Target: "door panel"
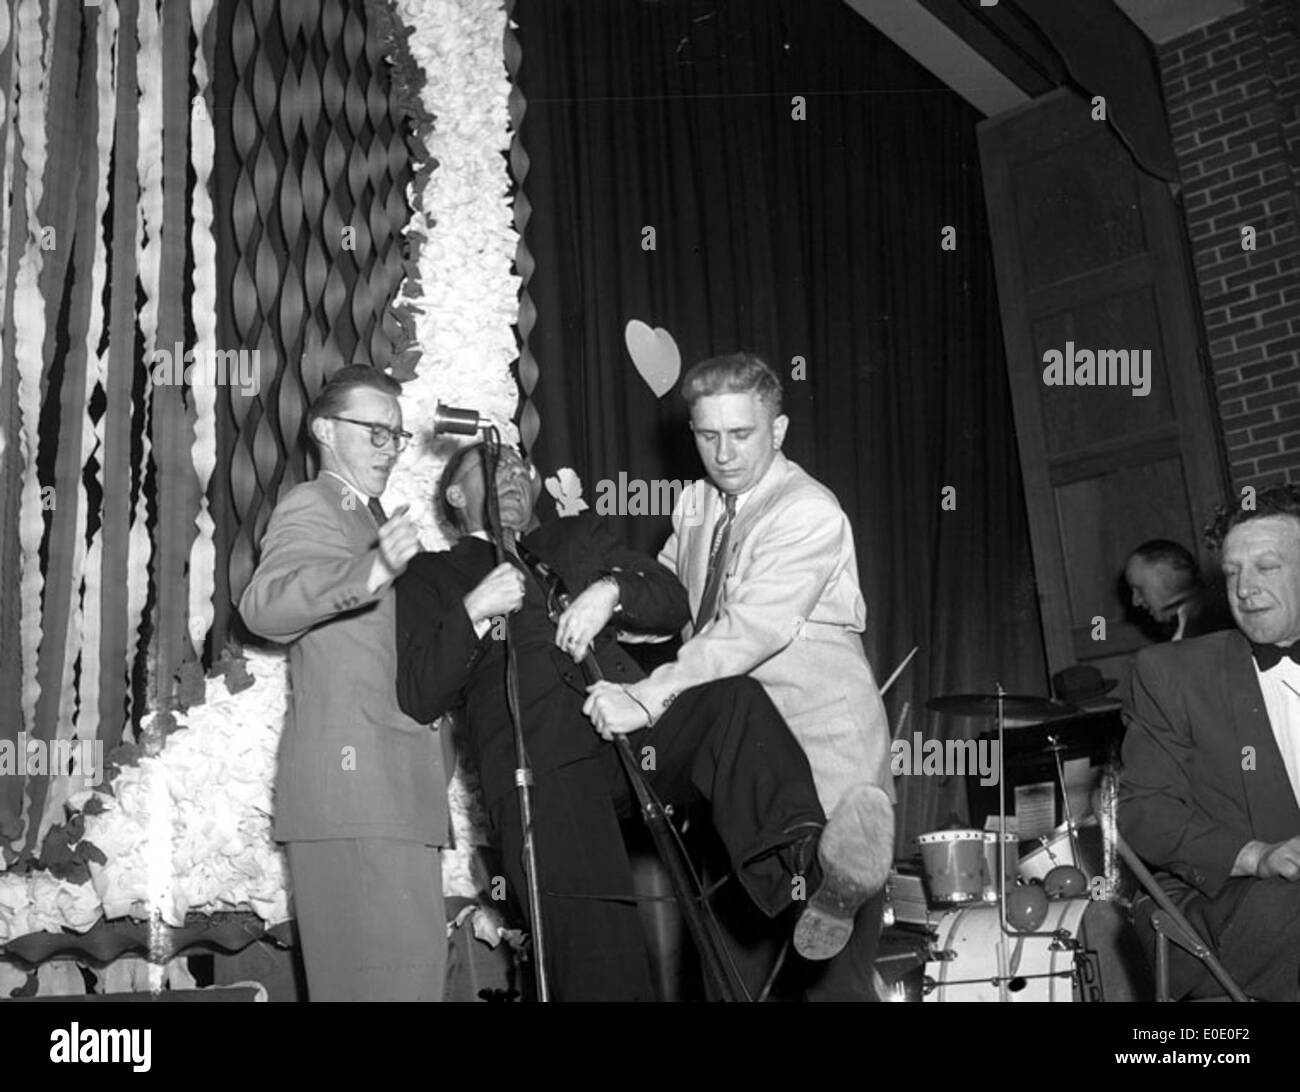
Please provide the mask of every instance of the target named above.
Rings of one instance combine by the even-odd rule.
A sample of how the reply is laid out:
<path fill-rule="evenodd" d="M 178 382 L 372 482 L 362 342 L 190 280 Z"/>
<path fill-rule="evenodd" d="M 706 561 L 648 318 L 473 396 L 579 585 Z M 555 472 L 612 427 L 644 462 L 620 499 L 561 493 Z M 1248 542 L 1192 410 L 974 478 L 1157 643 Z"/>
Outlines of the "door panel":
<path fill-rule="evenodd" d="M 1054 672 L 1075 662 L 1093 663 L 1112 676 L 1146 640 L 1125 618 L 1121 578 L 1124 559 L 1134 546 L 1151 537 L 1171 538 L 1199 552 L 1199 531 L 1227 490 L 1222 447 L 1198 348 L 1200 325 L 1180 210 L 1165 184 L 1141 172 L 1109 127 L 1090 118 L 1091 105 L 1067 89 L 980 125 L 981 157 L 1049 669 Z M 1150 351 L 1149 394 L 1137 397 L 1129 386 L 1049 386 L 1044 383 L 1044 355 L 1051 349 L 1066 353 L 1071 342 L 1075 350 Z M 1105 640 L 1093 640 L 1097 617 L 1105 619 Z"/>

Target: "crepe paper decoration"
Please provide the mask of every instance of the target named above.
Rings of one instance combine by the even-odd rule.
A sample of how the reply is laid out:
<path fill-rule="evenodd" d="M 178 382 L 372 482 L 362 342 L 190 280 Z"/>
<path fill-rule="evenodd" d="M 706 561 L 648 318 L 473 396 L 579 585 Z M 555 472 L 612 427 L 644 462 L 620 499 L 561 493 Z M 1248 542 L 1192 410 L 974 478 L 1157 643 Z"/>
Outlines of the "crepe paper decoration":
<path fill-rule="evenodd" d="M 188 632 L 197 657 L 213 622 L 216 560 L 215 529 L 207 492 L 217 461 L 216 422 L 216 391 L 206 375 L 196 376 L 190 392 L 194 411 L 194 435 L 190 453 L 198 486 L 199 506 L 194 522 L 197 532 L 190 549 L 189 566 Z M 190 248 L 193 259 L 193 285 L 191 311 L 197 353 L 210 354 L 215 350 L 217 321 L 216 255 L 212 200 L 208 189 L 213 167 L 215 136 L 211 110 L 196 104 L 190 119 L 190 153 L 193 175 Z M 215 21 L 211 19 L 214 0 L 190 0 L 191 22 L 198 41 L 193 62 L 193 85 L 199 94 L 198 104 L 206 103 L 212 91 L 207 62 L 212 55 Z"/>
<path fill-rule="evenodd" d="M 506 24 L 503 43 L 506 67 L 511 82 L 508 103 L 511 138 L 508 164 L 515 184 L 514 213 L 514 228 L 518 238 L 515 256 L 515 266 L 520 278 L 517 321 L 519 345 L 518 379 L 521 390 L 520 425 L 521 443 L 526 453 L 533 451 L 541 425 L 540 416 L 532 397 L 540 376 L 540 368 L 530 346 L 531 333 L 536 324 L 537 310 L 528 288 L 537 264 L 527 244 L 527 227 L 533 212 L 524 186 L 532 164 L 519 134 L 527 108 L 527 101 L 517 79 L 522 60 L 522 49 L 512 17 L 517 0 L 506 0 Z"/>
<path fill-rule="evenodd" d="M 85 556 L 85 531 L 89 501 L 83 480 L 88 449 L 94 441 L 88 423 L 91 348 L 86 337 L 99 301 L 92 297 L 92 272 L 96 248 L 91 242 L 99 228 L 97 194 L 104 188 L 93 153 L 99 129 L 96 36 L 79 50 L 82 10 L 63 5 L 58 12 L 49 108 L 50 158 L 47 170 L 46 219 L 64 244 L 47 253 L 44 274 L 47 325 L 63 321 L 68 342 L 61 383 L 46 396 L 58 395 L 58 433 L 54 472 L 56 506 L 49 516 L 43 612 L 44 631 L 40 654 L 37 735 L 45 740 L 78 738 L 74 715 L 77 703 L 76 663 L 82 649 L 81 594 Z M 82 787 L 82 774 L 50 770 L 33 844 L 44 845 L 51 826 L 61 822 L 67 797 Z M 70 276 L 67 265 L 76 257 Z"/>
<path fill-rule="evenodd" d="M 17 447 L 23 466 L 19 524 L 22 681 L 21 701 L 23 721 L 30 735 L 36 732 L 35 714 L 39 694 L 38 657 L 42 637 L 41 598 L 43 583 L 39 552 L 44 530 L 37 462 L 45 333 L 45 309 L 38 282 L 43 258 L 39 238 L 39 213 L 46 162 L 44 92 L 45 72 L 40 0 L 21 0 L 17 7 L 16 40 L 18 71 L 18 127 L 25 177 L 24 193 L 14 195 L 16 205 L 21 200 L 25 216 L 20 221 L 16 212 L 12 228 L 23 241 L 15 283 L 14 310 L 14 350 L 17 366 L 17 399 L 21 423 Z M 22 825 L 30 833 L 32 812 L 39 816 L 41 801 L 33 801 L 31 781 L 24 795 Z"/>
<path fill-rule="evenodd" d="M 566 467 L 560 469 L 557 474 L 546 478 L 544 483 L 546 489 L 555 501 L 558 515 L 562 517 L 575 516 L 590 507 L 583 498 L 583 487 L 580 479 L 573 469 Z"/>
<path fill-rule="evenodd" d="M 138 191 L 136 228 L 137 276 L 141 297 L 137 321 L 144 348 L 143 361 L 132 358 L 130 370 L 141 369 L 145 372 L 139 422 L 135 422 L 136 406 L 131 402 L 132 431 L 140 436 L 139 479 L 127 539 L 126 594 L 126 637 L 122 670 L 128 679 L 141 651 L 141 630 L 149 588 L 149 567 L 153 544 L 149 528 L 148 495 L 142 484 L 153 455 L 150 425 L 154 386 L 150 364 L 157 342 L 162 250 L 163 208 L 162 176 L 163 78 L 162 48 L 156 0 L 139 0 L 137 23 L 137 83 L 139 94 L 137 111 L 136 172 Z M 132 722 L 133 688 L 125 687 L 126 719 Z"/>
<path fill-rule="evenodd" d="M 662 398 L 677 382 L 681 369 L 681 355 L 675 341 L 667 330 L 658 327 L 652 328 L 639 320 L 633 319 L 627 323 L 624 334 L 626 347 L 635 367 L 657 398 Z"/>

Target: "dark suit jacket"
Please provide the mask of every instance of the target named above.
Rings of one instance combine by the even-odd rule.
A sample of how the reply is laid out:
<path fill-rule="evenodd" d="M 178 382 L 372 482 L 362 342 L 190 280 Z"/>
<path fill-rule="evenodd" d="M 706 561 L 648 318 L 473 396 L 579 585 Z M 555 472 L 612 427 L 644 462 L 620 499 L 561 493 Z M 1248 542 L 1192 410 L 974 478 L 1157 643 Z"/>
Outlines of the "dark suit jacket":
<path fill-rule="evenodd" d="M 465 536 L 448 551 L 416 555 L 397 584 L 398 700 L 415 720 L 429 720 L 451 710 L 463 709 L 468 738 L 490 802 L 513 789 L 514 751 L 505 694 L 505 642 L 490 627 L 481 639 L 475 636 L 462 600 L 496 564 L 492 546 L 484 540 Z M 614 639 L 614 627 L 674 634 L 689 620 L 686 592 L 669 572 L 650 558 L 621 546 L 594 515 L 552 520 L 523 538 L 523 544 L 560 576 L 573 596 L 606 574 L 619 582 L 621 611 L 595 642 L 596 658 L 610 681 L 631 682 L 644 675 Z M 556 647 L 541 585 L 529 578 L 523 608 L 510 618 L 518 659 L 521 710 L 530 762 L 535 771 L 544 771 L 596 754 L 603 743 L 581 711 L 588 683 L 582 668 Z"/>
<path fill-rule="evenodd" d="M 1212 898 L 1221 893 L 1239 850 L 1252 839 L 1273 843 L 1300 834 L 1300 811 L 1272 730 L 1246 639 L 1235 629 L 1180 642 L 1148 647 L 1138 654 L 1125 697 L 1126 733 L 1118 814 L 1120 832 L 1134 850 L 1151 865 L 1173 875 Z"/>
<path fill-rule="evenodd" d="M 368 509 L 335 478 L 325 476 L 291 489 L 275 508 L 262 543 L 262 559 L 240 601 L 240 611 L 249 629 L 274 642 L 289 645 L 290 694 L 276 777 L 274 835 L 281 842 L 376 837 L 443 845 L 447 840 L 446 786 L 438 734 L 405 714 L 396 701 L 395 596 L 392 584 L 371 594 L 365 584 L 376 556 L 377 526 Z"/>

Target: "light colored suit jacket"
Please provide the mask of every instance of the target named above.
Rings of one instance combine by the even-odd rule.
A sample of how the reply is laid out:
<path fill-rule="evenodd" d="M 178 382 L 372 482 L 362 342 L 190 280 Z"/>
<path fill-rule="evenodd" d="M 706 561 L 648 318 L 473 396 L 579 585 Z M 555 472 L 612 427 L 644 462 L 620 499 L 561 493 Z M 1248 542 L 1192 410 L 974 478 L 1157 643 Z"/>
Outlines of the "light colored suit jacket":
<path fill-rule="evenodd" d="M 866 622 L 866 607 L 858 581 L 852 529 L 834 494 L 778 452 L 771 466 L 738 511 L 732 528 L 715 619 L 695 634 L 688 625 L 678 657 L 628 689 L 657 717 L 682 690 L 719 678 L 749 674 L 763 685 L 807 753 L 823 808 L 829 813 L 848 788 L 865 781 L 884 788 L 893 799 L 887 715 L 860 638 Z M 712 533 L 723 507 L 719 492 L 704 478 L 684 490 L 673 514 L 673 531 L 658 558 L 687 588 L 693 617 L 704 591 Z"/>
<path fill-rule="evenodd" d="M 377 553 L 377 526 L 369 510 L 337 479 L 326 475 L 290 490 L 277 505 L 263 539 L 261 560 L 240 601 L 240 612 L 250 630 L 274 642 L 289 645 L 290 697 L 281 741 L 275 791 L 274 836 L 282 842 L 372 837 L 441 845 L 448 839 L 446 784 L 439 734 L 402 713 L 396 699 L 396 604 L 392 584 L 370 593 L 365 586 Z"/>

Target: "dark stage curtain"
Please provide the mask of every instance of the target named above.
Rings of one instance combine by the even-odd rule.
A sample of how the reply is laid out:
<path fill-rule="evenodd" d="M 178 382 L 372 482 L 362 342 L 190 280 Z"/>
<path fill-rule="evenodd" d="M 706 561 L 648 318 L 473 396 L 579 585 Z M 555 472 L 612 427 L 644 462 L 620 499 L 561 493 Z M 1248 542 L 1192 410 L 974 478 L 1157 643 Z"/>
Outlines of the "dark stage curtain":
<path fill-rule="evenodd" d="M 702 472 L 675 392 L 658 401 L 627 358 L 621 331 L 633 317 L 672 332 L 685 364 L 742 346 L 762 353 L 786 377 L 790 456 L 835 491 L 854 523 L 863 588 L 871 613 L 865 647 L 882 681 L 915 643 L 922 651 L 887 698 L 896 729 L 905 702 L 911 705 L 904 735 L 969 734 L 985 726 L 973 721 L 940 722 L 922 709 L 930 695 L 1003 686 L 1013 691 L 1046 692 L 1044 658 L 977 156 L 976 113 L 838 0 L 726 0 L 666 2 L 533 0 L 516 8 L 523 59 L 517 78 L 528 105 L 519 136 L 532 161 L 523 189 L 533 209 L 525 240 L 537 264 L 528 289 L 538 312 L 528 343 L 541 371 L 533 398 L 542 425 L 533 452 L 544 471 L 575 467 L 593 506 L 600 479 L 692 479 Z M 900 850 L 965 807 L 962 778 L 900 777 Z M 622 518 L 624 536 L 641 548 L 658 548 L 669 526 L 661 516 Z M 944 226 L 955 227 L 956 250 L 940 249 Z M 941 508 L 945 487 L 955 488 L 955 510 Z M 655 250 L 642 249 L 645 227 L 655 228 Z M 796 356 L 806 360 L 806 378 L 793 378 Z"/>

